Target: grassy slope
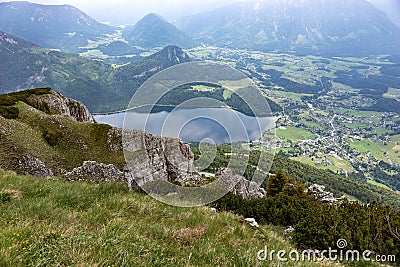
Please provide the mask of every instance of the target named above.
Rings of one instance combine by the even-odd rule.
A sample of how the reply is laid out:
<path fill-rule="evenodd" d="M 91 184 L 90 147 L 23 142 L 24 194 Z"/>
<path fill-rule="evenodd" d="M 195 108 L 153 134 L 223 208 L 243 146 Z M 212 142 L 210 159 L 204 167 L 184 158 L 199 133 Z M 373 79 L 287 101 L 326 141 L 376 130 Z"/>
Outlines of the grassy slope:
<path fill-rule="evenodd" d="M 114 164 L 121 169 L 125 161 L 121 150 L 115 152 L 110 149 L 109 140 L 107 134 L 111 127 L 107 125 L 77 122 L 65 116 L 60 116 L 48 115 L 38 110 L 31 107 L 23 102 L 19 102 L 13 106 L 19 108 L 19 116 L 17 120 L 0 120 L 0 129 L 7 129 L 4 131 L 0 131 L 0 166 L 7 169 L 13 164 L 12 159 L 20 157 L 22 155 L 31 155 L 37 157 L 58 173 L 62 169 L 70 170 L 81 165 L 86 160 L 92 160 L 103 163 L 110 164 Z M 56 144 L 52 146 L 47 142 L 43 136 L 48 130 L 56 133 L 57 138 Z"/>
<path fill-rule="evenodd" d="M 192 208 L 181 208 L 164 205 L 143 194 L 129 192 L 125 186 L 118 184 L 102 184 L 72 183 L 31 178 L 0 170 L 0 266 L 133 266 L 257 266 L 257 252 L 266 245 L 275 250 L 285 249 L 289 251 L 292 247 L 289 242 L 282 239 L 280 228 L 262 225 L 261 229 L 266 235 L 243 224 L 243 218 L 226 212 L 214 213 L 208 207 Z M 301 266 L 303 265 L 290 263 L 278 266 Z"/>

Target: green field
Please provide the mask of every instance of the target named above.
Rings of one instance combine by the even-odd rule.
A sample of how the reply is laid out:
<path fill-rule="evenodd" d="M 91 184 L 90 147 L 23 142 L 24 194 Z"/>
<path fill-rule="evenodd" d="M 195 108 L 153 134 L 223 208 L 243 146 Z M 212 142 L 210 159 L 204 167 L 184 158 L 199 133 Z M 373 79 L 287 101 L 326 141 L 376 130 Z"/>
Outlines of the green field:
<path fill-rule="evenodd" d="M 389 187 L 381 183 L 377 182 L 373 180 L 368 180 L 367 182 L 370 184 L 386 189 L 391 191 L 393 190 Z"/>
<path fill-rule="evenodd" d="M 293 157 L 289 159 L 291 159 L 302 163 L 305 164 L 315 167 L 315 162 L 309 157 L 301 156 L 299 157 Z"/>
<path fill-rule="evenodd" d="M 302 94 L 290 92 L 278 91 L 274 91 L 274 94 L 281 97 L 288 98 L 294 101 L 301 103 L 303 102 L 301 98 L 305 96 L 312 96 L 309 94 Z"/>
<path fill-rule="evenodd" d="M 317 136 L 308 131 L 304 129 L 292 126 L 289 126 L 285 128 L 278 128 L 276 131 L 276 135 L 280 138 L 287 140 L 290 140 L 294 142 L 305 140 L 310 140 L 316 138 Z"/>
<path fill-rule="evenodd" d="M 339 172 L 341 168 L 347 171 L 348 172 L 353 172 L 354 170 L 354 169 L 350 163 L 350 162 L 347 161 L 334 156 L 329 156 L 328 159 L 332 164 L 333 162 L 333 166 L 328 166 L 327 169 L 331 169 L 331 170 L 335 171 L 339 170 Z M 333 168 L 328 168 L 331 167 Z"/>
<path fill-rule="evenodd" d="M 400 164 L 400 135 L 396 135 L 391 137 L 391 142 L 388 143 L 388 150 L 389 156 L 392 161 L 397 164 Z"/>
<path fill-rule="evenodd" d="M 350 142 L 350 146 L 355 149 L 359 152 L 364 154 L 370 152 L 376 159 L 381 160 L 388 162 L 387 158 L 383 156 L 386 151 L 389 157 L 392 162 L 396 164 L 400 164 L 400 145 L 397 144 L 399 137 L 397 134 L 396 136 L 392 136 L 390 141 L 385 143 L 381 142 L 375 142 L 369 139 L 361 140 L 362 141 L 356 140 Z"/>
<path fill-rule="evenodd" d="M 343 114 L 347 114 L 350 116 L 360 117 L 371 118 L 372 116 L 376 116 L 378 117 L 383 114 L 382 112 L 370 111 L 357 110 L 341 108 L 337 110 Z"/>
<path fill-rule="evenodd" d="M 380 160 L 387 161 L 387 160 L 383 155 L 385 151 L 389 150 L 389 149 L 386 145 L 386 148 L 383 143 L 379 142 L 373 142 L 373 141 L 369 139 L 364 139 L 366 140 L 354 140 L 350 142 L 350 146 L 358 151 L 358 152 L 363 153 L 371 152 L 371 153 L 376 159 Z"/>
<path fill-rule="evenodd" d="M 333 172 L 340 173 L 342 168 L 348 172 L 350 172 L 354 171 L 354 169 L 349 162 L 345 161 L 346 160 L 341 160 L 334 156 L 329 156 L 328 159 L 333 165 L 326 166 L 321 164 L 322 163 L 322 159 L 314 159 L 314 161 L 309 157 L 302 156 L 298 157 L 294 157 L 290 159 L 292 159 L 311 166 L 316 166 L 321 169 L 335 171 Z"/>
<path fill-rule="evenodd" d="M 393 135 L 395 136 L 391 136 L 390 139 L 394 142 L 400 142 L 400 135 Z"/>

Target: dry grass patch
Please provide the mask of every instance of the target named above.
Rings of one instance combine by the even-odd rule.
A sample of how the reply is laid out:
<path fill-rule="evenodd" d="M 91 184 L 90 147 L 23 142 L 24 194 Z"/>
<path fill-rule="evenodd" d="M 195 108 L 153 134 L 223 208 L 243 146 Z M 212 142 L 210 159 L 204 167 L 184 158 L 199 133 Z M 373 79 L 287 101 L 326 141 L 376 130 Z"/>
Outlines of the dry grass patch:
<path fill-rule="evenodd" d="M 179 231 L 175 236 L 174 238 L 177 242 L 186 246 L 188 246 L 192 244 L 204 236 L 207 229 L 207 227 L 203 226 L 193 228 L 191 227 L 180 229 Z"/>
<path fill-rule="evenodd" d="M 22 198 L 23 196 L 22 192 L 18 190 L 7 189 L 4 189 L 0 190 L 0 195 L 3 201 L 5 199 L 13 200 L 17 200 Z"/>

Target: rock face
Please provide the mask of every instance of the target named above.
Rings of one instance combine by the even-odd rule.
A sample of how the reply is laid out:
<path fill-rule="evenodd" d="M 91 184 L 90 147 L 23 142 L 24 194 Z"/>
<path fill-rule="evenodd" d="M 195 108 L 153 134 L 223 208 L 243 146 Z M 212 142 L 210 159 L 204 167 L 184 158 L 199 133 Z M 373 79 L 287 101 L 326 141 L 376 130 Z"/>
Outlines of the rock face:
<path fill-rule="evenodd" d="M 184 144 L 178 139 L 168 138 L 156 136 L 138 131 L 127 131 L 123 130 L 123 146 L 125 150 L 125 158 L 127 162 L 124 168 L 124 173 L 129 186 L 134 188 L 156 180 L 166 180 L 170 181 L 185 180 L 187 176 L 191 176 L 195 173 L 193 164 L 194 156 L 188 146 Z"/>
<path fill-rule="evenodd" d="M 71 99 L 65 97 L 59 93 L 55 91 L 51 90 L 49 94 L 39 95 L 32 95 L 25 101 L 30 105 L 48 114 L 55 115 L 66 115 L 77 121 L 82 122 L 95 122 L 93 117 L 85 105 L 78 101 Z"/>
<path fill-rule="evenodd" d="M 224 168 L 220 170 L 216 176 L 219 179 L 226 181 L 234 181 L 236 184 L 231 191 L 233 194 L 242 196 L 245 199 L 252 199 L 261 198 L 265 197 L 266 193 L 264 189 L 259 187 L 255 182 L 252 182 L 241 176 L 233 174 L 232 170 L 228 168 Z"/>
<path fill-rule="evenodd" d="M 316 184 L 313 184 L 306 189 L 306 193 L 315 197 L 315 199 L 319 200 L 324 203 L 334 203 L 341 202 L 345 199 L 345 195 L 340 198 L 335 198 L 332 192 L 325 191 L 325 186 Z"/>
<path fill-rule="evenodd" d="M 81 167 L 75 168 L 70 172 L 66 173 L 64 176 L 67 180 L 72 181 L 90 181 L 97 182 L 101 181 L 106 182 L 111 182 L 124 181 L 124 174 L 113 165 L 108 165 L 91 161 L 85 161 Z"/>
<path fill-rule="evenodd" d="M 53 176 L 53 174 L 52 170 L 46 167 L 45 163 L 44 163 L 40 160 L 34 157 L 32 157 L 28 155 L 25 155 L 20 158 L 19 158 L 17 163 L 17 167 L 20 171 L 21 172 L 27 175 L 31 175 L 40 178 L 46 178 L 52 176 Z"/>

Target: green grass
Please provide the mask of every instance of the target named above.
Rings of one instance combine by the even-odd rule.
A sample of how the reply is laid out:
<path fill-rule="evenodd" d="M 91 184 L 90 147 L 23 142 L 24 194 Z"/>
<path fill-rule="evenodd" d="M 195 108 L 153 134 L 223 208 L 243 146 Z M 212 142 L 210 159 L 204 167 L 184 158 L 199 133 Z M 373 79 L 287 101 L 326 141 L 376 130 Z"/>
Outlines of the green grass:
<path fill-rule="evenodd" d="M 297 157 L 293 157 L 290 159 L 298 161 L 304 164 L 306 164 L 312 166 L 316 166 L 320 169 L 325 170 L 330 170 L 336 173 L 341 173 L 341 169 L 343 169 L 350 173 L 354 171 L 354 169 L 350 163 L 344 160 L 340 160 L 340 159 L 334 156 L 329 156 L 328 159 L 333 165 L 330 165 L 326 166 L 321 164 L 323 160 L 321 159 L 314 159 L 314 161 L 309 157 L 304 156 L 301 156 Z M 315 164 L 319 163 L 319 165 Z"/>
<path fill-rule="evenodd" d="M 308 121 L 304 119 L 302 119 L 299 121 L 302 125 L 303 124 L 307 127 L 315 128 L 319 129 L 317 128 L 321 129 L 323 128 L 319 123 L 311 121 Z"/>
<path fill-rule="evenodd" d="M 0 266 L 185 266 L 256 266 L 260 264 L 257 259 L 257 252 L 266 246 L 277 251 L 281 249 L 293 249 L 290 243 L 282 238 L 282 228 L 265 225 L 258 230 L 251 228 L 243 223 L 243 218 L 226 212 L 214 213 L 208 207 L 190 208 L 181 208 L 165 205 L 143 194 L 130 192 L 123 184 L 109 184 L 69 183 L 63 181 L 31 178 L 0 170 L 0 213 Z M 265 262 L 263 266 L 307 266 L 310 264 L 290 263 L 281 264 Z"/>
<path fill-rule="evenodd" d="M 394 142 L 400 142 L 400 135 L 393 135 L 395 136 L 391 136 L 390 139 Z"/>
<path fill-rule="evenodd" d="M 315 162 L 309 157 L 301 156 L 297 157 L 294 157 L 290 158 L 290 159 L 301 162 L 301 163 L 306 164 L 312 166 L 316 167 L 315 166 Z"/>
<path fill-rule="evenodd" d="M 354 169 L 351 164 L 347 161 L 342 159 L 340 159 L 334 156 L 329 156 L 328 159 L 332 164 L 333 162 L 333 166 L 339 168 L 340 171 L 340 167 L 348 172 L 353 172 L 354 170 Z M 331 169 L 334 170 L 336 169 Z"/>
<path fill-rule="evenodd" d="M 219 84 L 229 90 L 234 92 L 240 89 L 242 89 L 253 85 L 253 84 L 252 80 L 248 78 L 245 78 L 241 80 L 229 80 L 223 81 L 225 80 L 218 81 L 218 85 Z"/>
<path fill-rule="evenodd" d="M 287 129 L 282 129 L 280 128 L 276 130 L 276 135 L 280 138 L 286 139 L 287 140 L 291 140 L 295 142 L 303 140 L 308 140 L 316 138 L 317 136 L 306 130 L 301 128 L 298 128 L 293 126 L 289 126 L 285 128 Z"/>
<path fill-rule="evenodd" d="M 393 190 L 389 187 L 381 183 L 377 182 L 373 180 L 368 180 L 367 183 L 374 185 L 378 187 L 380 187 L 391 191 Z"/>
<path fill-rule="evenodd" d="M 341 113 L 348 113 L 349 116 L 353 116 L 360 117 L 370 118 L 374 115 L 379 117 L 382 113 L 383 114 L 382 112 L 370 111 L 356 110 L 341 108 L 338 111 Z"/>
<path fill-rule="evenodd" d="M 109 131 L 111 127 L 107 125 L 77 122 L 66 116 L 48 115 L 22 102 L 18 102 L 12 106 L 18 109 L 18 119 L 12 120 L 0 120 L 0 126 L 3 130 L 0 140 L 0 166 L 5 169 L 13 169 L 13 161 L 23 155 L 33 155 L 44 162 L 57 174 L 60 173 L 61 169 L 69 170 L 82 165 L 83 161 L 92 160 L 107 164 L 113 164 L 121 169 L 125 162 L 121 147 L 119 150 L 113 150 L 110 145 L 118 146 L 119 141 L 112 137 L 108 136 Z"/>
<path fill-rule="evenodd" d="M 230 90 L 224 90 L 223 94 L 223 98 L 226 100 L 230 98 L 234 93 L 234 91 Z"/>

